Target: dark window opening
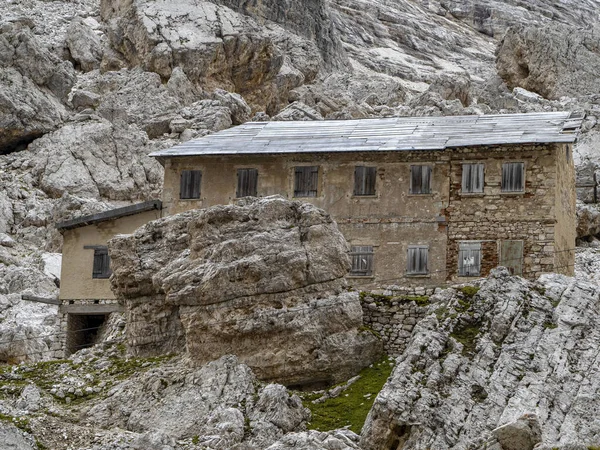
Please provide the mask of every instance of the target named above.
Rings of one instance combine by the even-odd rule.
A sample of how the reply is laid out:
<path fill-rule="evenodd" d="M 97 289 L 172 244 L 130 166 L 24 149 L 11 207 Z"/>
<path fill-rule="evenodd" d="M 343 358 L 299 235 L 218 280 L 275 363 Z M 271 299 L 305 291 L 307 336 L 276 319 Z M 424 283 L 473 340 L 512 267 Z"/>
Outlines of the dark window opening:
<path fill-rule="evenodd" d="M 428 274 L 428 246 L 420 245 L 415 246 L 408 246 L 407 265 L 407 274 L 412 275 L 424 275 Z"/>
<path fill-rule="evenodd" d="M 90 347 L 96 344 L 101 331 L 106 322 L 108 315 L 88 315 L 68 314 L 67 319 L 67 333 L 66 350 L 67 356 L 72 354 L 84 348 Z"/>
<path fill-rule="evenodd" d="M 356 166 L 355 168 L 355 172 L 354 195 L 358 196 L 375 195 L 376 175 L 377 170 L 376 167 Z"/>
<path fill-rule="evenodd" d="M 246 197 L 250 196 L 255 197 L 257 196 L 257 188 L 258 170 L 253 168 L 248 168 L 244 169 L 237 169 L 237 186 L 236 197 L 239 198 Z"/>
<path fill-rule="evenodd" d="M 318 189 L 318 166 L 295 166 L 294 185 L 294 197 L 317 197 Z"/>
<path fill-rule="evenodd" d="M 469 193 L 482 193 L 484 190 L 484 164 L 477 163 L 475 164 L 462 164 L 462 192 Z"/>
<path fill-rule="evenodd" d="M 200 199 L 200 190 L 202 174 L 200 170 L 185 170 L 181 172 L 180 185 L 180 199 Z"/>
<path fill-rule="evenodd" d="M 522 275 L 523 255 L 523 240 L 505 240 L 501 242 L 500 260 L 499 265 L 507 268 L 512 275 Z"/>
<path fill-rule="evenodd" d="M 480 276 L 481 258 L 481 242 L 464 242 L 459 244 L 459 253 L 458 258 L 459 276 Z"/>
<path fill-rule="evenodd" d="M 501 192 L 522 192 L 524 189 L 524 163 L 520 162 L 514 163 L 504 163 L 502 166 L 502 179 Z"/>
<path fill-rule="evenodd" d="M 110 259 L 107 247 L 98 247 L 94 249 L 94 253 L 93 268 L 92 278 L 98 279 L 109 278 L 112 272 L 110 268 Z"/>
<path fill-rule="evenodd" d="M 373 272 L 373 246 L 352 246 L 350 256 L 351 256 L 352 264 L 350 275 L 357 276 L 371 276 Z"/>
<path fill-rule="evenodd" d="M 410 165 L 411 172 L 410 185 L 410 194 L 431 194 L 431 167 L 424 165 Z"/>

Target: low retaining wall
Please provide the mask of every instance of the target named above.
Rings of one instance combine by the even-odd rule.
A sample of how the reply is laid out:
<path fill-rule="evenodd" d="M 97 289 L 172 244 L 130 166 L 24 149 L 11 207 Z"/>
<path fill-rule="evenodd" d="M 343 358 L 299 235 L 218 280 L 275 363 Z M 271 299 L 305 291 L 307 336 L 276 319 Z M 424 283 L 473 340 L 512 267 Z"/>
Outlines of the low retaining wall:
<path fill-rule="evenodd" d="M 394 357 L 400 355 L 405 349 L 414 327 L 418 321 L 425 317 L 429 304 L 429 298 L 436 290 L 432 289 L 416 288 L 405 289 L 400 288 L 393 290 L 394 295 L 382 295 L 365 292 L 361 292 L 360 297 L 363 310 L 363 324 L 373 331 L 382 339 L 385 351 L 389 355 Z M 421 294 L 416 296 L 415 291 Z M 403 291 L 401 295 L 396 294 Z"/>

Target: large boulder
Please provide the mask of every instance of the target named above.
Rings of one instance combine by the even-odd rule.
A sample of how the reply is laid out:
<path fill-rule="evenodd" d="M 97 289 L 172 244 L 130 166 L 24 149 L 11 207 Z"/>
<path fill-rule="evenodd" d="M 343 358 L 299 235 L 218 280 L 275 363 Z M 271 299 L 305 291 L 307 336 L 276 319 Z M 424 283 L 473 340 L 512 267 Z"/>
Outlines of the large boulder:
<path fill-rule="evenodd" d="M 511 277 L 506 269 L 500 267 L 478 286 L 456 287 L 431 297 L 430 315 L 416 325 L 409 343 L 388 381 L 376 399 L 362 431 L 361 446 L 366 450 L 387 448 L 420 449 L 426 448 L 445 449 L 483 448 L 530 450 L 539 440 L 551 447 L 572 444 L 594 444 L 598 442 L 597 410 L 600 406 L 600 363 L 598 351 L 600 347 L 600 318 L 596 312 L 600 305 L 600 289 L 597 285 L 558 275 L 543 275 L 536 284 L 517 277 Z M 495 440 L 501 447 L 485 446 Z M 538 415 L 539 421 L 530 415 L 518 420 L 523 414 Z M 388 446 L 395 441 L 399 447 Z"/>
<path fill-rule="evenodd" d="M 558 99 L 562 96 L 581 97 L 600 93 L 600 87 L 597 81 L 597 74 L 600 69 L 600 28 L 582 29 L 559 24 L 552 24 L 541 27 L 517 26 L 508 30 L 498 49 L 496 65 L 499 74 L 510 88 L 520 87 L 537 93 L 548 99 Z"/>
<path fill-rule="evenodd" d="M 68 114 L 63 104 L 75 80 L 75 73 L 70 63 L 62 61 L 44 47 L 28 27 L 20 24 L 4 24 L 0 29 L 0 84 L 2 88 L 0 95 L 0 154 L 22 149 L 30 142 L 44 134 L 59 127 Z"/>
<path fill-rule="evenodd" d="M 113 290 L 127 310 L 129 351 L 135 355 L 151 355 L 185 350 L 192 360 L 201 364 L 225 354 L 233 353 L 253 369 L 259 378 L 289 385 L 324 384 L 347 379 L 374 360 L 380 351 L 380 344 L 372 334 L 358 331 L 362 324 L 362 311 L 357 293 L 347 291 L 344 277 L 349 269 L 348 246 L 333 220 L 323 211 L 311 205 L 288 201 L 279 196 L 246 200 L 237 205 L 217 206 L 202 210 L 193 210 L 148 223 L 131 235 L 114 237 L 109 243 L 113 274 L 111 281 Z"/>

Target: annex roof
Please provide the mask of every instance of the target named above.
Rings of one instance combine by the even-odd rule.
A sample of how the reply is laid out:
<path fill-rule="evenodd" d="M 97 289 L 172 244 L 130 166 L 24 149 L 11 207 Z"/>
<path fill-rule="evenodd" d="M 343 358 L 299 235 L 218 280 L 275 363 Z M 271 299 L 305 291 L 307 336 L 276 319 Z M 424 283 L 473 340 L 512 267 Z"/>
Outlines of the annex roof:
<path fill-rule="evenodd" d="M 56 228 L 61 231 L 82 227 L 102 222 L 153 210 L 162 210 L 162 202 L 159 200 L 152 200 L 145 202 L 127 206 L 106 211 L 99 213 L 83 216 L 73 219 L 57 223 Z"/>
<path fill-rule="evenodd" d="M 152 152 L 150 156 L 162 158 L 167 157 L 206 155 L 242 155 L 298 153 L 430 150 L 442 150 L 450 148 L 487 145 L 549 143 L 573 143 L 576 139 L 584 117 L 570 112 L 547 112 L 522 114 L 427 117 L 405 117 L 345 120 L 266 122 L 251 122 L 183 143 L 168 149 Z"/>

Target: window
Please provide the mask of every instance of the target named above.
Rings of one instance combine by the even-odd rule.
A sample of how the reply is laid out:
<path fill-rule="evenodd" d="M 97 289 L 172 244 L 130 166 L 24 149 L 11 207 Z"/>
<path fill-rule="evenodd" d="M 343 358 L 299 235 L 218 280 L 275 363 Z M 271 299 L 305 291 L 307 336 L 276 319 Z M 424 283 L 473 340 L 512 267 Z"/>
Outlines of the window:
<path fill-rule="evenodd" d="M 424 275 L 428 274 L 428 246 L 424 245 L 412 245 L 408 247 L 407 264 L 407 275 Z"/>
<path fill-rule="evenodd" d="M 107 247 L 94 247 L 94 254 L 93 267 L 92 278 L 100 279 L 105 278 L 109 278 L 111 274 L 110 265 L 110 259 Z"/>
<path fill-rule="evenodd" d="M 198 170 L 185 170 L 181 172 L 180 185 L 180 199 L 200 199 L 200 189 L 202 173 Z"/>
<path fill-rule="evenodd" d="M 244 169 L 237 169 L 237 186 L 236 197 L 239 198 L 250 196 L 257 197 L 257 186 L 258 170 L 253 168 L 248 168 Z"/>
<path fill-rule="evenodd" d="M 502 179 L 501 192 L 522 192 L 524 189 L 524 163 L 520 162 L 514 163 L 504 163 L 502 166 Z"/>
<path fill-rule="evenodd" d="M 352 246 L 351 249 L 352 268 L 351 269 L 350 275 L 357 276 L 371 276 L 373 272 L 373 246 Z"/>
<path fill-rule="evenodd" d="M 472 164 L 462 164 L 462 192 L 469 193 L 482 193 L 484 190 L 484 164 L 478 163 Z"/>
<path fill-rule="evenodd" d="M 318 188 L 318 166 L 295 166 L 294 185 L 294 197 L 316 197 Z"/>
<path fill-rule="evenodd" d="M 431 194 L 431 167 L 424 165 L 413 165 L 409 168 L 411 169 L 410 188 L 410 194 Z"/>
<path fill-rule="evenodd" d="M 376 167 L 356 166 L 355 168 L 355 172 L 354 195 L 358 196 L 362 196 L 375 195 L 375 191 L 376 175 L 377 170 Z"/>
<path fill-rule="evenodd" d="M 459 276 L 480 276 L 481 256 L 481 242 L 463 242 L 459 244 L 458 266 L 459 272 Z"/>
<path fill-rule="evenodd" d="M 501 242 L 500 261 L 499 265 L 505 267 L 514 275 L 522 275 L 523 251 L 523 241 L 519 240 L 505 240 Z"/>

